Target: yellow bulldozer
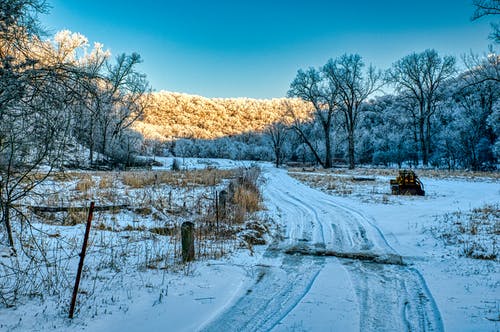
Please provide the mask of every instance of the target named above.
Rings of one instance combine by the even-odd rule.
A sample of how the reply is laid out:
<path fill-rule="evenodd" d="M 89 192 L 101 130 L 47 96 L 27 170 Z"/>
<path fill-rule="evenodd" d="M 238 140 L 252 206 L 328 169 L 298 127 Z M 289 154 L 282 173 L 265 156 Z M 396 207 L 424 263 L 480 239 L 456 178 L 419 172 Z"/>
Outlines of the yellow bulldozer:
<path fill-rule="evenodd" d="M 393 195 L 416 195 L 423 196 L 425 195 L 424 186 L 423 184 L 413 170 L 400 170 L 399 174 L 395 180 L 391 179 L 390 182 L 391 187 L 391 191 Z"/>

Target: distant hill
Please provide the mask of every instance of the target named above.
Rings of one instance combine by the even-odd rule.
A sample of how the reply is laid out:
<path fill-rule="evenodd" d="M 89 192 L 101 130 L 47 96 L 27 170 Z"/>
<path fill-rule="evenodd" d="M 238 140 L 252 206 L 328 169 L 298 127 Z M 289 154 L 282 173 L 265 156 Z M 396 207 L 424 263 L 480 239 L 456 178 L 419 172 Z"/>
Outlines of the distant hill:
<path fill-rule="evenodd" d="M 210 139 L 241 134 L 247 132 L 258 132 L 263 130 L 272 123 L 282 121 L 290 107 L 296 115 L 303 119 L 308 118 L 312 112 L 310 104 L 299 99 L 283 98 L 276 98 L 268 100 L 245 98 L 206 98 L 201 96 L 161 91 L 153 93 L 149 96 L 151 99 L 143 117 L 134 123 L 134 129 L 142 133 L 145 138 L 164 141 L 180 138 L 187 138 Z"/>

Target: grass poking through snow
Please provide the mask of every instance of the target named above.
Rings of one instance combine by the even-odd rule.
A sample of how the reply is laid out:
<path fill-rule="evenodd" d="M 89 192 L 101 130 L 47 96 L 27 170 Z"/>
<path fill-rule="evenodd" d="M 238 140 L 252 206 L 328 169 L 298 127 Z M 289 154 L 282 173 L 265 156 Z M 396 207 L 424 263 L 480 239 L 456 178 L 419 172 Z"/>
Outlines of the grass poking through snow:
<path fill-rule="evenodd" d="M 469 211 L 457 211 L 452 213 L 448 213 L 442 216 L 436 217 L 436 225 L 430 229 L 433 234 L 444 241 L 445 245 L 452 247 L 459 255 L 475 259 L 494 260 L 499 261 L 500 231 L 500 207 L 498 203 L 494 205 L 485 205 L 480 208 L 476 208 Z"/>

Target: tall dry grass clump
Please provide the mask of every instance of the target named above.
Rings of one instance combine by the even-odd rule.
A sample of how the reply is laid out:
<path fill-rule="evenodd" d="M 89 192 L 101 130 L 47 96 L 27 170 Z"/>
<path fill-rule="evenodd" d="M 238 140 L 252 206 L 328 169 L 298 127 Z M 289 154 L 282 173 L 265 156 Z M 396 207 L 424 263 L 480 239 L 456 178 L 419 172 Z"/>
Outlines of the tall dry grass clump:
<path fill-rule="evenodd" d="M 156 178 L 155 173 L 151 172 L 125 172 L 122 177 L 122 182 L 126 185 L 132 188 L 136 189 L 154 185 L 156 182 Z"/>
<path fill-rule="evenodd" d="M 109 174 L 106 174 L 102 175 L 99 181 L 99 189 L 108 189 L 113 188 L 114 184 L 114 182 L 112 176 Z"/>
<path fill-rule="evenodd" d="M 83 174 L 78 181 L 75 186 L 75 189 L 83 193 L 85 193 L 87 192 L 95 186 L 95 183 L 91 175 L 89 174 Z"/>
<path fill-rule="evenodd" d="M 229 189 L 230 201 L 235 206 L 234 217 L 234 222 L 244 222 L 246 213 L 252 213 L 261 210 L 261 203 L 262 199 L 258 185 L 258 180 L 260 173 L 260 169 L 254 166 L 253 168 L 241 170 L 235 179 L 230 182 Z"/>

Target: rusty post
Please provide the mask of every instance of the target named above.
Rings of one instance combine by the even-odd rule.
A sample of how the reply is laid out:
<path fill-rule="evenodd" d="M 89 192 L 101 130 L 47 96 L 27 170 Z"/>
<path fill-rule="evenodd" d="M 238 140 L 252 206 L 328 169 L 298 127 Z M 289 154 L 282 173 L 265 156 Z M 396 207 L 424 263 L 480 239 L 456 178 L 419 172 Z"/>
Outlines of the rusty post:
<path fill-rule="evenodd" d="M 77 274 L 73 291 L 71 303 L 70 307 L 69 318 L 72 319 L 74 313 L 77 295 L 82 272 L 87 245 L 90 231 L 93 214 L 94 207 L 95 203 L 92 201 L 90 205 L 86 226 L 83 244 L 81 253 L 79 254 L 80 258 Z"/>

